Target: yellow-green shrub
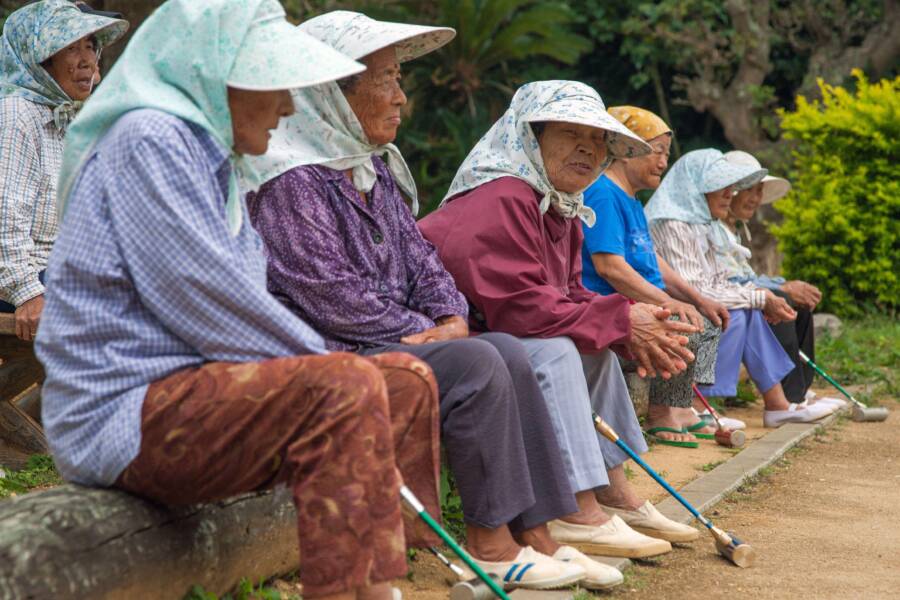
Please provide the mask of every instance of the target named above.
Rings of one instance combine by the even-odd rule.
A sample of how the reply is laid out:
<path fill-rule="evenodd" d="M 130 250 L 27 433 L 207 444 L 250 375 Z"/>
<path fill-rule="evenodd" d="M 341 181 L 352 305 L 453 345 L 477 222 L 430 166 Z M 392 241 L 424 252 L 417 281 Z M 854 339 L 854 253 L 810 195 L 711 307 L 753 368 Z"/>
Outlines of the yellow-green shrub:
<path fill-rule="evenodd" d="M 785 219 L 774 231 L 785 257 L 784 268 L 786 278 L 807 280 L 823 290 L 822 309 L 853 316 L 869 305 L 894 313 L 900 304 L 900 174 L 900 77 L 871 84 L 860 70 L 854 70 L 856 92 L 819 82 L 823 99 L 812 102 L 798 96 L 796 111 L 781 111 L 783 136 L 793 142 L 792 192 L 775 206 Z"/>

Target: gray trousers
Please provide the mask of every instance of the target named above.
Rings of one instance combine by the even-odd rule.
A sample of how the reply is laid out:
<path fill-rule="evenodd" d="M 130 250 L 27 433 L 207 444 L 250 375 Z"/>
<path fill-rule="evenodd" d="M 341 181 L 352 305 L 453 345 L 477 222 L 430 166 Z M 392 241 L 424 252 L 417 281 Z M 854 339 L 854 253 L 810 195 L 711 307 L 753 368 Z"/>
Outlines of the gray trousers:
<path fill-rule="evenodd" d="M 527 338 L 522 340 L 544 395 L 572 488 L 577 492 L 609 485 L 607 470 L 623 463 L 628 457 L 621 449 L 598 434 L 593 427 L 592 412 L 596 412 L 605 421 L 610 424 L 628 446 L 637 453 L 647 452 L 647 448 L 616 355 L 609 350 L 593 355 L 582 355 L 568 336 L 545 339 Z"/>
<path fill-rule="evenodd" d="M 688 335 L 688 347 L 695 356 L 695 360 L 688 364 L 688 368 L 682 373 L 667 380 L 660 377 L 656 377 L 650 380 L 649 403 L 681 408 L 687 408 L 692 405 L 693 397 L 692 385 L 695 381 L 699 385 L 712 385 L 715 381 L 715 368 L 719 339 L 722 331 L 704 317 L 704 331 Z"/>
<path fill-rule="evenodd" d="M 439 387 L 442 443 L 459 492 L 466 522 L 491 529 L 507 524 L 513 532 L 528 529 L 578 510 L 540 386 L 529 363 L 525 347 L 517 338 L 503 333 L 487 333 L 471 338 L 417 345 L 393 344 L 365 349 L 360 353 L 407 352 L 425 361 L 434 371 Z"/>

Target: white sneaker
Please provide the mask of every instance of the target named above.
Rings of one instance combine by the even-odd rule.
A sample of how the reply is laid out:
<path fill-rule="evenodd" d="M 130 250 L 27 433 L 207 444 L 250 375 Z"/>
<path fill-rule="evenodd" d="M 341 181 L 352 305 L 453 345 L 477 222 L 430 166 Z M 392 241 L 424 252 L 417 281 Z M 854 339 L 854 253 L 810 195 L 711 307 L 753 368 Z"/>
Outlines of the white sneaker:
<path fill-rule="evenodd" d="M 672 550 L 671 544 L 667 541 L 650 537 L 633 530 L 618 515 L 613 515 L 607 523 L 598 526 L 573 524 L 558 520 L 549 521 L 548 527 L 554 540 L 562 544 L 570 545 L 585 553 L 593 555 L 612 556 L 631 558 L 641 558 L 663 554 Z"/>
<path fill-rule="evenodd" d="M 585 569 L 573 562 L 563 562 L 538 552 L 528 546 L 523 548 L 513 561 L 505 562 L 489 562 L 473 558 L 474 562 L 488 574 L 496 575 L 504 587 L 541 590 L 565 587 L 583 580 L 586 575 Z"/>
<path fill-rule="evenodd" d="M 765 410 L 763 416 L 764 426 L 768 428 L 774 428 L 786 423 L 807 423 L 816 421 L 831 414 L 836 409 L 831 405 L 822 405 L 816 404 L 804 406 L 795 404 L 791 404 L 787 410 L 776 411 L 772 410 Z"/>
<path fill-rule="evenodd" d="M 630 527 L 636 531 L 651 537 L 673 542 L 689 542 L 700 538 L 700 532 L 693 527 L 672 521 L 660 513 L 648 500 L 639 509 L 632 511 L 601 505 L 602 509 L 607 513 L 618 516 Z"/>
<path fill-rule="evenodd" d="M 552 557 L 558 561 L 576 564 L 585 570 L 586 576 L 578 585 L 587 589 L 606 589 L 621 584 L 624 580 L 623 574 L 613 567 L 596 561 L 587 556 L 570 546 L 561 546 Z"/>

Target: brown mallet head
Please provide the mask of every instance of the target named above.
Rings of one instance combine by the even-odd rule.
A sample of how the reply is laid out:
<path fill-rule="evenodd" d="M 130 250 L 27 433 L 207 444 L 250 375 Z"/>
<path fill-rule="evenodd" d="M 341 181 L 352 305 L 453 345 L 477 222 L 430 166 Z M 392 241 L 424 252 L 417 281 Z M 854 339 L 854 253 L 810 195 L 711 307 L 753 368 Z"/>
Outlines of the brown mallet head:
<path fill-rule="evenodd" d="M 744 446 L 746 442 L 746 434 L 740 430 L 728 430 L 719 428 L 715 433 L 715 441 L 722 446 L 734 448 L 740 448 Z"/>

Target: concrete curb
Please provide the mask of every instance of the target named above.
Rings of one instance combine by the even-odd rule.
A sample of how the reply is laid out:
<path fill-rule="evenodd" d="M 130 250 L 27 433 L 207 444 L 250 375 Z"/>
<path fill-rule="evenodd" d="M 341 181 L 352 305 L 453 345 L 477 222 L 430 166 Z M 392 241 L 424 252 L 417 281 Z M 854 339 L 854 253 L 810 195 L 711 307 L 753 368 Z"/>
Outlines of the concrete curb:
<path fill-rule="evenodd" d="M 841 412 L 850 415 L 849 407 L 815 423 L 809 424 L 788 424 L 772 431 L 708 473 L 689 483 L 679 490 L 682 496 L 703 514 L 722 500 L 725 496 L 739 487 L 747 480 L 777 461 L 790 449 L 819 430 L 827 428 L 836 422 Z M 665 516 L 679 523 L 690 524 L 696 520 L 675 498 L 669 497 L 654 506 Z M 519 590 L 509 595 L 517 600 L 564 600 L 572 597 L 571 592 L 561 591 L 529 592 Z M 622 571 L 631 565 L 631 560 L 624 558 L 592 556 L 595 560 L 612 566 Z"/>

